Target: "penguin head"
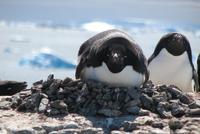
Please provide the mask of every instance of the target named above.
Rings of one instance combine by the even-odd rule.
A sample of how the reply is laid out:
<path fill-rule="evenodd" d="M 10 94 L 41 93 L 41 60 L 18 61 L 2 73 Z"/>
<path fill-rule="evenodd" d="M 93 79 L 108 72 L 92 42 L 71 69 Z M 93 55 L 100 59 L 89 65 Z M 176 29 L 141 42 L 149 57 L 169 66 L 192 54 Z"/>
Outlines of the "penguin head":
<path fill-rule="evenodd" d="M 120 72 L 124 69 L 125 65 L 125 59 L 127 58 L 126 54 L 126 50 L 124 46 L 121 44 L 117 44 L 113 43 L 111 44 L 110 44 L 106 50 L 106 55 L 105 53 L 104 59 L 103 59 L 106 64 L 108 68 L 112 73 L 116 73 Z"/>
<path fill-rule="evenodd" d="M 167 51 L 171 54 L 175 56 L 177 56 L 181 55 L 186 51 L 188 50 L 188 46 L 189 48 L 190 46 L 189 42 L 185 36 L 179 33 L 170 33 L 168 34 L 161 38 L 161 39 L 158 44 L 158 47 L 160 44 L 160 47 L 166 48 Z"/>

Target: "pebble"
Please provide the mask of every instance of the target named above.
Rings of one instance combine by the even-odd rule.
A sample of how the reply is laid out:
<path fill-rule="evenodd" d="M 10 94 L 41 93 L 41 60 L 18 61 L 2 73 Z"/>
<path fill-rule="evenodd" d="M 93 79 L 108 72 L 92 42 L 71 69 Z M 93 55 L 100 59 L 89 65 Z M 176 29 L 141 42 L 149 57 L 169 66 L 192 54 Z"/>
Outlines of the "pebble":
<path fill-rule="evenodd" d="M 174 130 L 179 129 L 181 129 L 182 128 L 184 124 L 180 121 L 177 119 L 173 119 L 171 120 L 170 120 L 168 124 L 170 129 Z"/>

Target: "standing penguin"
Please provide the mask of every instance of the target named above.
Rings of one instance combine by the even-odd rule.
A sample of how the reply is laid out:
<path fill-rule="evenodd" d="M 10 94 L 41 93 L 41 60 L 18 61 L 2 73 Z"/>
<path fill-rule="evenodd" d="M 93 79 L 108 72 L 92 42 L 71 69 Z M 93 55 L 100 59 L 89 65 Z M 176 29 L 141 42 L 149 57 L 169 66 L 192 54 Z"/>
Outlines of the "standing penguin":
<path fill-rule="evenodd" d="M 81 45 L 78 54 L 79 58 L 79 62 L 76 71 L 76 79 L 80 78 L 84 80 L 92 80 L 102 82 L 113 86 L 126 87 L 139 87 L 148 80 L 149 74 L 147 68 L 147 61 L 142 51 L 135 41 L 125 33 L 121 31 L 117 30 L 109 30 L 98 34 L 89 39 Z"/>
<path fill-rule="evenodd" d="M 185 36 L 179 33 L 169 33 L 161 38 L 156 47 L 153 54 L 152 55 L 148 60 L 148 66 L 150 73 L 150 81 L 151 79 L 154 84 L 162 84 L 175 85 L 185 92 L 189 92 L 194 91 L 199 89 L 197 74 L 195 70 L 194 66 L 192 62 L 192 53 L 189 41 L 187 39 Z"/>

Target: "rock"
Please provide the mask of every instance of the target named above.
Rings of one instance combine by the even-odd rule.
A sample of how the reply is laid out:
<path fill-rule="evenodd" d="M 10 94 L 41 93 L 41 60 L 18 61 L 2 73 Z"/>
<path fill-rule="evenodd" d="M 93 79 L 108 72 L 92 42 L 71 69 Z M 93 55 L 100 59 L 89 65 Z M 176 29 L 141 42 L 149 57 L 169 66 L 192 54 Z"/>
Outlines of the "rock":
<path fill-rule="evenodd" d="M 173 116 L 170 114 L 169 107 L 170 107 L 168 102 L 160 102 L 159 104 L 158 102 L 157 111 L 162 118 L 170 118 Z"/>
<path fill-rule="evenodd" d="M 136 115 L 138 115 L 140 110 L 141 109 L 137 106 L 131 106 L 133 107 L 128 107 L 126 110 L 130 113 Z"/>
<path fill-rule="evenodd" d="M 140 98 L 140 100 L 142 104 L 143 107 L 154 112 L 155 112 L 154 104 L 152 98 L 147 96 L 148 95 L 142 94 Z"/>
<path fill-rule="evenodd" d="M 141 103 L 139 99 L 135 99 L 137 100 L 132 100 L 126 103 L 124 107 L 130 107 L 139 106 Z"/>
<path fill-rule="evenodd" d="M 172 85 L 170 85 L 167 89 L 167 93 L 168 91 L 171 95 L 173 99 L 177 99 L 183 92 L 178 88 Z"/>
<path fill-rule="evenodd" d="M 48 103 L 49 105 L 49 100 L 46 98 L 42 98 L 38 109 L 39 112 L 44 113 L 47 109 Z"/>
<path fill-rule="evenodd" d="M 52 108 L 61 109 L 67 109 L 67 105 L 63 102 L 65 101 L 59 100 L 55 100 L 57 101 L 52 101 L 50 104 L 50 105 Z"/>
<path fill-rule="evenodd" d="M 176 103 L 173 103 L 171 107 L 171 114 L 176 117 L 182 117 L 185 113 L 186 110 L 182 107 Z"/>
<path fill-rule="evenodd" d="M 100 111 L 99 109 L 97 113 L 100 114 L 110 117 L 112 117 L 115 116 L 113 117 L 118 116 L 122 114 L 121 112 L 117 110 L 105 109 L 100 109 Z"/>
<path fill-rule="evenodd" d="M 170 133 L 166 133 L 166 132 L 167 131 L 163 130 L 157 128 L 155 128 L 149 131 L 151 132 L 148 133 L 155 134 L 168 134 Z"/>
<path fill-rule="evenodd" d="M 10 81 L 0 81 L 0 96 L 5 95 L 3 96 L 9 95 L 13 95 L 19 92 L 27 87 L 27 83 L 25 82 Z"/>
<path fill-rule="evenodd" d="M 124 122 L 124 124 L 122 126 L 122 130 L 126 132 L 132 132 L 134 130 L 138 129 L 138 124 L 133 122 L 128 121 Z"/>
<path fill-rule="evenodd" d="M 82 132 L 79 133 L 84 134 L 103 134 L 103 130 L 100 128 L 86 128 L 80 131 Z"/>
<path fill-rule="evenodd" d="M 184 124 L 180 121 L 176 119 L 171 119 L 173 120 L 170 120 L 168 124 L 170 129 L 174 130 L 179 129 L 181 129 L 182 128 Z"/>
<path fill-rule="evenodd" d="M 165 125 L 164 123 L 160 121 L 161 122 L 152 122 L 151 126 L 155 128 L 158 128 L 163 129 Z"/>
<path fill-rule="evenodd" d="M 81 133 L 81 130 L 77 129 L 62 129 L 64 130 L 57 131 L 53 131 L 48 134 L 77 134 Z"/>
<path fill-rule="evenodd" d="M 63 124 L 63 129 L 79 129 L 80 128 L 78 123 L 77 123 L 73 121 L 70 121 L 65 124 Z"/>
<path fill-rule="evenodd" d="M 49 125 L 42 125 L 42 128 L 45 129 L 46 132 L 49 133 L 54 131 L 58 131 L 63 129 L 63 126 L 61 125 L 51 125 L 47 124 Z"/>
<path fill-rule="evenodd" d="M 0 102 L 0 109 L 2 109 L 7 110 L 11 108 L 11 102 L 10 101 L 2 100 Z"/>
<path fill-rule="evenodd" d="M 114 130 L 110 132 L 112 133 L 110 134 L 124 134 L 124 132 L 116 130 Z"/>
<path fill-rule="evenodd" d="M 200 116 L 200 108 L 196 108 L 198 109 L 191 109 L 186 112 L 186 115 L 191 117 L 195 116 L 193 117 L 198 116 Z"/>
<path fill-rule="evenodd" d="M 45 129 L 41 127 L 33 127 L 34 132 L 38 134 L 46 134 L 47 133 Z"/>
<path fill-rule="evenodd" d="M 190 104 L 194 102 L 194 101 L 189 95 L 185 94 L 180 94 L 178 98 L 179 98 L 182 103 L 186 104 Z"/>

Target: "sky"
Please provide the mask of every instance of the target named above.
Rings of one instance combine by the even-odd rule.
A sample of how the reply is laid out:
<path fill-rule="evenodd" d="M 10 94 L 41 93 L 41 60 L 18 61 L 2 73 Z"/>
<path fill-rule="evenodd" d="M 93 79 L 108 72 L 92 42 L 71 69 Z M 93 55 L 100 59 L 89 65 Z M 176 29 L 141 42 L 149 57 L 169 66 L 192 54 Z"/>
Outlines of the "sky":
<path fill-rule="evenodd" d="M 94 0 L 41 0 L 0 0 L 0 20 L 17 21 L 24 21 L 43 22 L 52 21 L 55 23 L 61 23 L 61 24 L 65 23 L 81 21 L 94 20 L 123 20 L 140 19 L 144 19 L 164 21 L 168 22 L 168 21 L 176 23 L 187 23 L 200 24 L 200 0 L 138 0 L 98 0 L 100 1 Z"/>

